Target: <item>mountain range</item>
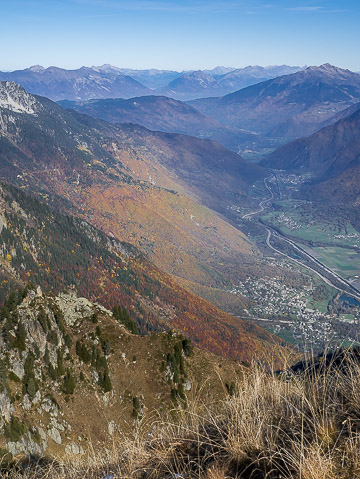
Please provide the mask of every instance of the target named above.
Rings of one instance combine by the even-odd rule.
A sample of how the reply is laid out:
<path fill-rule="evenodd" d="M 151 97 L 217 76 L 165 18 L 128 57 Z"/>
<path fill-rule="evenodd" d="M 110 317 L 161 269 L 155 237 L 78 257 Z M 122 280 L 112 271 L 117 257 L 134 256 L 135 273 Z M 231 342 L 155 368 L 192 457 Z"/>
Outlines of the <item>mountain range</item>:
<path fill-rule="evenodd" d="M 154 69 L 140 70 L 125 68 L 121 68 L 117 67 L 107 64 L 100 66 L 94 66 L 90 68 L 101 72 L 106 74 L 109 73 L 119 73 L 130 77 L 147 87 L 153 90 L 166 86 L 169 83 L 176 78 L 178 78 L 181 74 L 180 72 L 171 70 L 162 70 Z"/>
<path fill-rule="evenodd" d="M 133 122 L 154 130 L 182 133 L 216 140 L 234 151 L 248 151 L 274 148 L 292 139 L 308 135 L 347 116 L 357 109 L 356 105 L 360 98 L 360 75 L 328 65 L 313 67 L 258 84 L 219 98 L 201 99 L 186 103 L 163 96 L 154 96 L 138 97 L 126 100 L 122 99 L 104 99 L 72 102 L 68 101 L 61 102 L 62 106 L 70 108 L 113 123 Z"/>
<path fill-rule="evenodd" d="M 0 72 L 0 81 L 14 81 L 25 87 L 29 92 L 47 97 L 53 100 L 85 100 L 97 98 L 129 98 L 142 95 L 162 95 L 185 100 L 207 96 L 222 95 L 269 78 L 273 78 L 281 74 L 288 73 L 299 70 L 299 67 L 278 66 L 270 67 L 248 67 L 236 70 L 222 67 L 218 67 L 212 70 L 202 71 L 179 72 L 153 69 L 147 70 L 140 70 L 124 69 L 108 65 L 88 67 L 84 67 L 74 70 L 62 69 L 54 66 L 47 68 L 36 65 L 26 69 L 9 72 Z M 233 72 L 231 77 L 226 76 Z"/>
<path fill-rule="evenodd" d="M 20 84 L 30 92 L 50 98 L 54 100 L 69 99 L 83 99 L 117 97 L 123 97 L 127 98 L 137 95 L 145 95 L 151 93 L 151 90 L 130 77 L 116 72 L 111 71 L 104 72 L 85 67 L 75 70 L 67 70 L 55 67 L 44 68 L 40 66 L 34 66 L 27 69 L 10 72 L 0 72 L 0 81 L 13 81 Z"/>
<path fill-rule="evenodd" d="M 331 123 L 334 115 L 346 109 L 360 100 L 360 75 L 328 64 L 317 67 L 310 67 L 301 71 L 256 84 L 225 96 L 217 98 L 212 98 L 193 100 L 190 104 L 207 115 L 216 119 L 224 125 L 234 128 L 249 130 L 268 137 L 277 138 L 283 143 L 288 139 L 309 135 L 313 133 L 326 124 Z"/>
<path fill-rule="evenodd" d="M 249 86 L 280 75 L 286 75 L 301 70 L 301 67 L 291 67 L 285 66 L 266 67 L 254 66 L 249 66 L 241 69 L 237 69 L 221 74 L 213 74 L 213 72 L 207 72 L 200 70 L 196 71 L 186 72 L 173 80 L 165 87 L 158 90 L 160 94 L 182 100 L 187 100 L 199 98 L 214 97 L 227 94 Z"/>

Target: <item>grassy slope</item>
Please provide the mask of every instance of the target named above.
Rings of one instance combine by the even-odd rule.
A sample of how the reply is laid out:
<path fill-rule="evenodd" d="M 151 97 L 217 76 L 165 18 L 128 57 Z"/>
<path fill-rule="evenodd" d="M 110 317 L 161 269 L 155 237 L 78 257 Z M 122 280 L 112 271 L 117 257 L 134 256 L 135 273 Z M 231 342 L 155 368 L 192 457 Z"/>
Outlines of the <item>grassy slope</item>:
<path fill-rule="evenodd" d="M 234 396 L 220 404 L 196 400 L 189 404 L 189 408 L 174 417 L 164 416 L 159 420 L 144 425 L 135 437 L 121 438 L 109 453 L 90 454 L 81 465 L 71 460 L 61 470 L 49 467 L 47 471 L 50 479 L 76 479 L 84 477 L 97 479 L 111 473 L 116 477 L 139 478 L 165 478 L 170 476 L 201 477 L 212 479 L 238 478 L 277 479 L 354 479 L 360 476 L 359 440 L 359 395 L 360 369 L 357 355 L 346 355 L 336 359 L 328 357 L 327 368 L 323 368 L 325 361 L 320 360 L 320 365 L 295 373 L 290 372 L 282 377 L 262 371 L 254 365 L 233 388 Z M 30 470 L 26 475 L 26 479 L 33 477 Z M 147 433 L 149 426 L 153 428 L 151 435 Z M 12 478 L 19 477 L 14 473 Z"/>

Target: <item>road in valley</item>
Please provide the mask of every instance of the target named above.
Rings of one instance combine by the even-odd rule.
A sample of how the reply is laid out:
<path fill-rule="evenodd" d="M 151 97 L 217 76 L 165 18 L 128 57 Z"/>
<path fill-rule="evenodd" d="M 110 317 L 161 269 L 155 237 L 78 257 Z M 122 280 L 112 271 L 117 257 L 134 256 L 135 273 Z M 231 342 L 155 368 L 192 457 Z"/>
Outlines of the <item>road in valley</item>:
<path fill-rule="evenodd" d="M 274 195 L 270 187 L 268 186 L 267 181 L 268 179 L 272 178 L 272 175 L 262 180 L 264 181 L 264 185 L 266 189 L 270 194 L 270 197 L 265 199 L 266 200 L 262 200 L 259 204 L 260 209 L 253 212 L 248 213 L 242 216 L 242 219 L 246 219 L 251 220 L 253 216 L 264 211 L 265 209 L 265 205 L 274 199 Z"/>
<path fill-rule="evenodd" d="M 349 282 L 309 253 L 298 244 L 296 242 L 268 226 L 266 226 L 259 221 L 256 223 L 265 229 L 267 234 L 266 243 L 269 248 L 279 254 L 311 271 L 321 278 L 325 283 L 339 291 L 353 297 L 360 302 L 360 291 Z M 273 236 L 291 245 L 295 249 L 316 265 L 324 274 L 299 259 L 294 258 L 274 247 L 271 243 L 271 237 Z M 255 216 L 264 211 L 265 209 L 274 198 L 274 194 L 267 181 L 275 176 L 272 175 L 264 179 L 264 187 L 269 192 L 270 196 L 259 203 L 260 209 L 246 214 L 241 217 L 245 220 L 253 221 Z M 343 286 L 343 288 L 331 281 L 331 277 Z M 326 272 L 330 277 L 324 275 Z"/>

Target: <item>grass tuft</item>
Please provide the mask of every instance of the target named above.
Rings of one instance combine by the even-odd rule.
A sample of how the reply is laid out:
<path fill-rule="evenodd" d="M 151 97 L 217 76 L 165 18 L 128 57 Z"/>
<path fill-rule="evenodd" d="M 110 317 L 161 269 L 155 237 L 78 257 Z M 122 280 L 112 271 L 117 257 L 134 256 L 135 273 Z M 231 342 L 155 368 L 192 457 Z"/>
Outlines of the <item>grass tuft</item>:
<path fill-rule="evenodd" d="M 347 351 L 331 357 L 327 356 L 284 374 L 271 373 L 254 365 L 246 370 L 242 379 L 236 386 L 235 393 L 219 404 L 202 404 L 198 397 L 189 398 L 185 407 L 164 417 L 145 417 L 131 438 L 118 438 L 111 449 L 104 449 L 99 455 L 91 451 L 85 459 L 70 458 L 67 462 L 43 465 L 21 471 L 22 479 L 32 479 L 40 477 L 51 479 L 98 479 L 108 477 L 128 479 L 226 479 L 230 478 L 271 479 L 360 479 L 360 363 L 357 355 Z M 15 470 L 8 476 L 12 479 L 20 479 L 20 473 Z"/>

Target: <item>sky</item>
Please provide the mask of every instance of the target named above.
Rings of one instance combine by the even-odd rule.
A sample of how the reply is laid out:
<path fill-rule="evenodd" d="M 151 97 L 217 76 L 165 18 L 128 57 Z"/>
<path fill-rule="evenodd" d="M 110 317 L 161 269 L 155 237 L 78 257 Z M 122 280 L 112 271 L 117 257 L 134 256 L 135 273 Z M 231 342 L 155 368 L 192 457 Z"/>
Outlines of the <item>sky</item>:
<path fill-rule="evenodd" d="M 9 71 L 28 67 L 37 64 L 47 67 L 53 65 L 70 69 L 108 63 L 119 67 L 141 69 L 153 68 L 181 70 L 196 69 L 209 69 L 219 65 L 239 68 L 249 65 L 317 65 L 328 63 L 360 72 L 360 57 L 358 53 L 360 42 L 360 0 L 198 0 L 0 0 L 0 40 L 1 44 L 0 69 Z"/>

